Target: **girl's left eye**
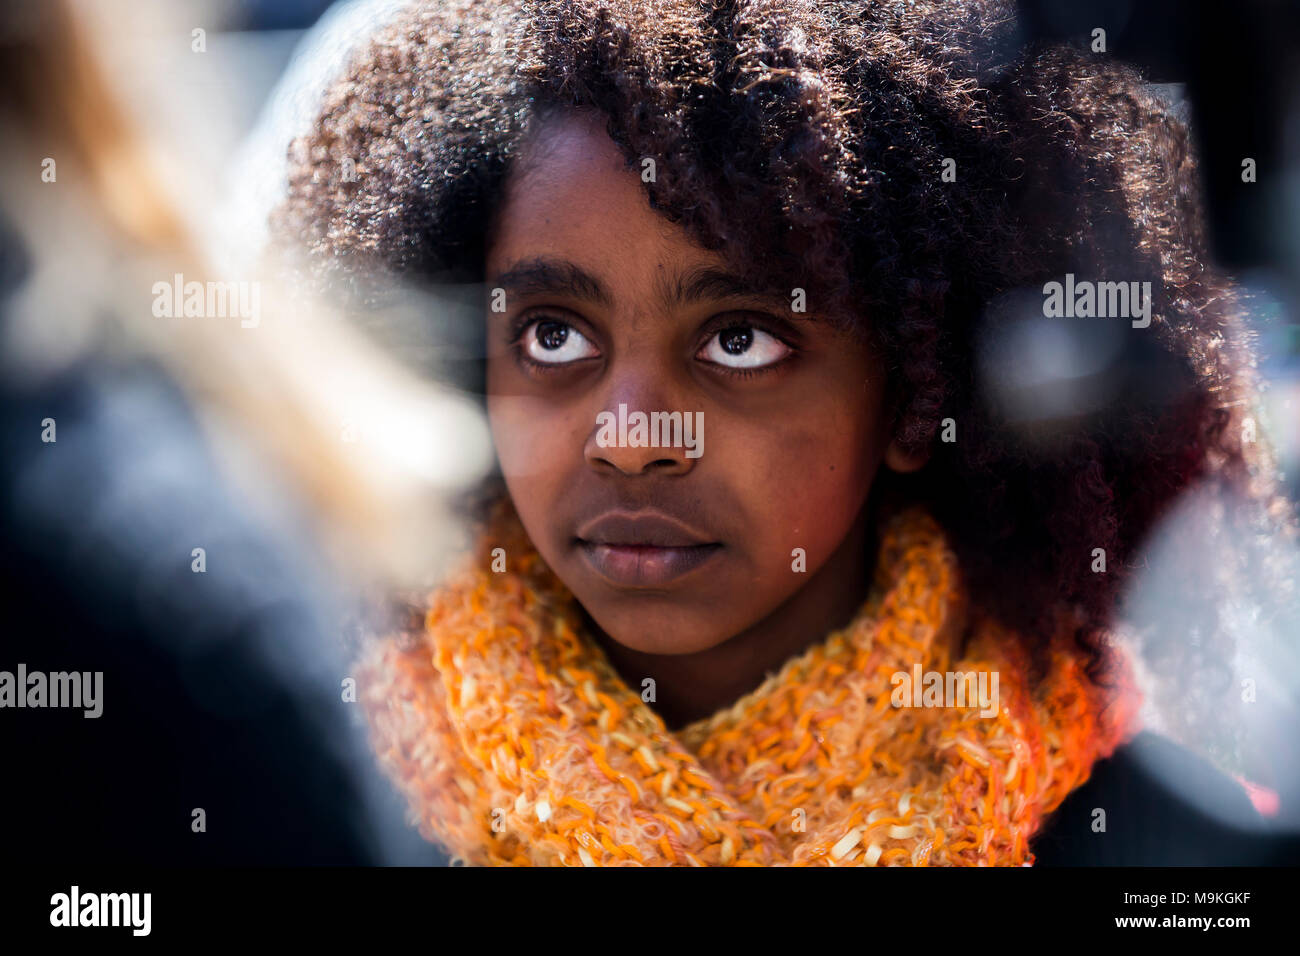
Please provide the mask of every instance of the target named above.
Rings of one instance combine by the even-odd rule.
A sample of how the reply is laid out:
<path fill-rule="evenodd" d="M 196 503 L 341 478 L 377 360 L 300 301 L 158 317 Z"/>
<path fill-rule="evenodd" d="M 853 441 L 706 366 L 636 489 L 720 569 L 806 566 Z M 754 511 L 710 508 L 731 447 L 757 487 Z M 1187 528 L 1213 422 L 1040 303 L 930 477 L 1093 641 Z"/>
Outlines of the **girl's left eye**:
<path fill-rule="evenodd" d="M 723 329 L 711 337 L 699 354 L 701 359 L 729 368 L 743 369 L 764 367 L 775 364 L 793 351 L 773 335 L 753 326 L 740 324 Z"/>

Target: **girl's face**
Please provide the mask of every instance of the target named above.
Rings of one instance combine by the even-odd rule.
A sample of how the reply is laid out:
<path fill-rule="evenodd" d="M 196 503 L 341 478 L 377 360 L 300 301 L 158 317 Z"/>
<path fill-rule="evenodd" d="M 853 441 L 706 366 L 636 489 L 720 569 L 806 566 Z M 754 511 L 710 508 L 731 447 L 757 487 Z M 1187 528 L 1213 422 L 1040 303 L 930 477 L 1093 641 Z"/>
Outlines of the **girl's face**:
<path fill-rule="evenodd" d="M 487 256 L 488 412 L 501 467 L 518 514 L 535 547 L 600 627 L 621 646 L 649 654 L 684 654 L 707 650 L 809 600 L 827 601 L 827 587 L 851 587 L 860 598 L 865 581 L 835 581 L 845 567 L 861 576 L 865 501 L 882 456 L 897 457 L 883 432 L 883 366 L 866 346 L 818 321 L 816 301 L 797 313 L 792 289 L 746 289 L 729 280 L 725 263 L 650 208 L 645 190 L 597 119 L 575 114 L 546 127 L 524 175 L 510 183 Z"/>

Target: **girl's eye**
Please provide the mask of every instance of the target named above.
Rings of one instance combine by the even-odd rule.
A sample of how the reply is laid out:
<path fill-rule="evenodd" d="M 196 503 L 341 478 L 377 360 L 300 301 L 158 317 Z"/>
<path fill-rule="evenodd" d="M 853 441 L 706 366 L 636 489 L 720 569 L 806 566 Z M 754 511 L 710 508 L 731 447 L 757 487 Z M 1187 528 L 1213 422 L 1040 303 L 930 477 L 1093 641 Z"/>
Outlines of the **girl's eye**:
<path fill-rule="evenodd" d="M 534 361 L 546 364 L 562 364 L 599 355 L 598 351 L 576 328 L 562 321 L 551 319 L 538 319 L 525 329 L 524 346 L 528 357 Z"/>
<path fill-rule="evenodd" d="M 775 364 L 793 351 L 773 335 L 752 326 L 736 325 L 722 330 L 713 336 L 701 351 L 699 357 L 709 362 L 731 368 L 756 368 Z"/>

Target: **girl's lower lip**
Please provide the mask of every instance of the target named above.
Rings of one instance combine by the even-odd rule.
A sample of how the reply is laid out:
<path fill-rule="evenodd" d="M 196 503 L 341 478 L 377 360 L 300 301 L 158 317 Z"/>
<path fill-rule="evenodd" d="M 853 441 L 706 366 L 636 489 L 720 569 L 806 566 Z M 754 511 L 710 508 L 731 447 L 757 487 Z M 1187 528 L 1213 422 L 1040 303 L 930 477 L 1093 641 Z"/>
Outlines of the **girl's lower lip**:
<path fill-rule="evenodd" d="M 649 587 L 666 584 L 702 566 L 722 549 L 722 544 L 714 544 L 680 547 L 665 547 L 642 545 L 611 545 L 579 540 L 579 546 L 586 559 L 598 573 L 613 583 L 620 585 Z"/>

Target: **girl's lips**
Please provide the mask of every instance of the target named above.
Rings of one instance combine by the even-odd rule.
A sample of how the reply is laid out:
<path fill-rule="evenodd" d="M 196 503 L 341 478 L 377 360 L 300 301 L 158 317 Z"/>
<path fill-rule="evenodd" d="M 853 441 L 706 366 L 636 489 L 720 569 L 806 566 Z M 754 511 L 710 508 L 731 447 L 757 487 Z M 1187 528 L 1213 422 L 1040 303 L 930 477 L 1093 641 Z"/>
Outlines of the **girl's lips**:
<path fill-rule="evenodd" d="M 723 548 L 720 543 L 685 546 L 671 546 L 607 544 L 579 539 L 578 544 L 582 553 L 596 572 L 614 584 L 635 587 L 652 587 L 662 585 L 688 574 L 712 559 Z"/>

